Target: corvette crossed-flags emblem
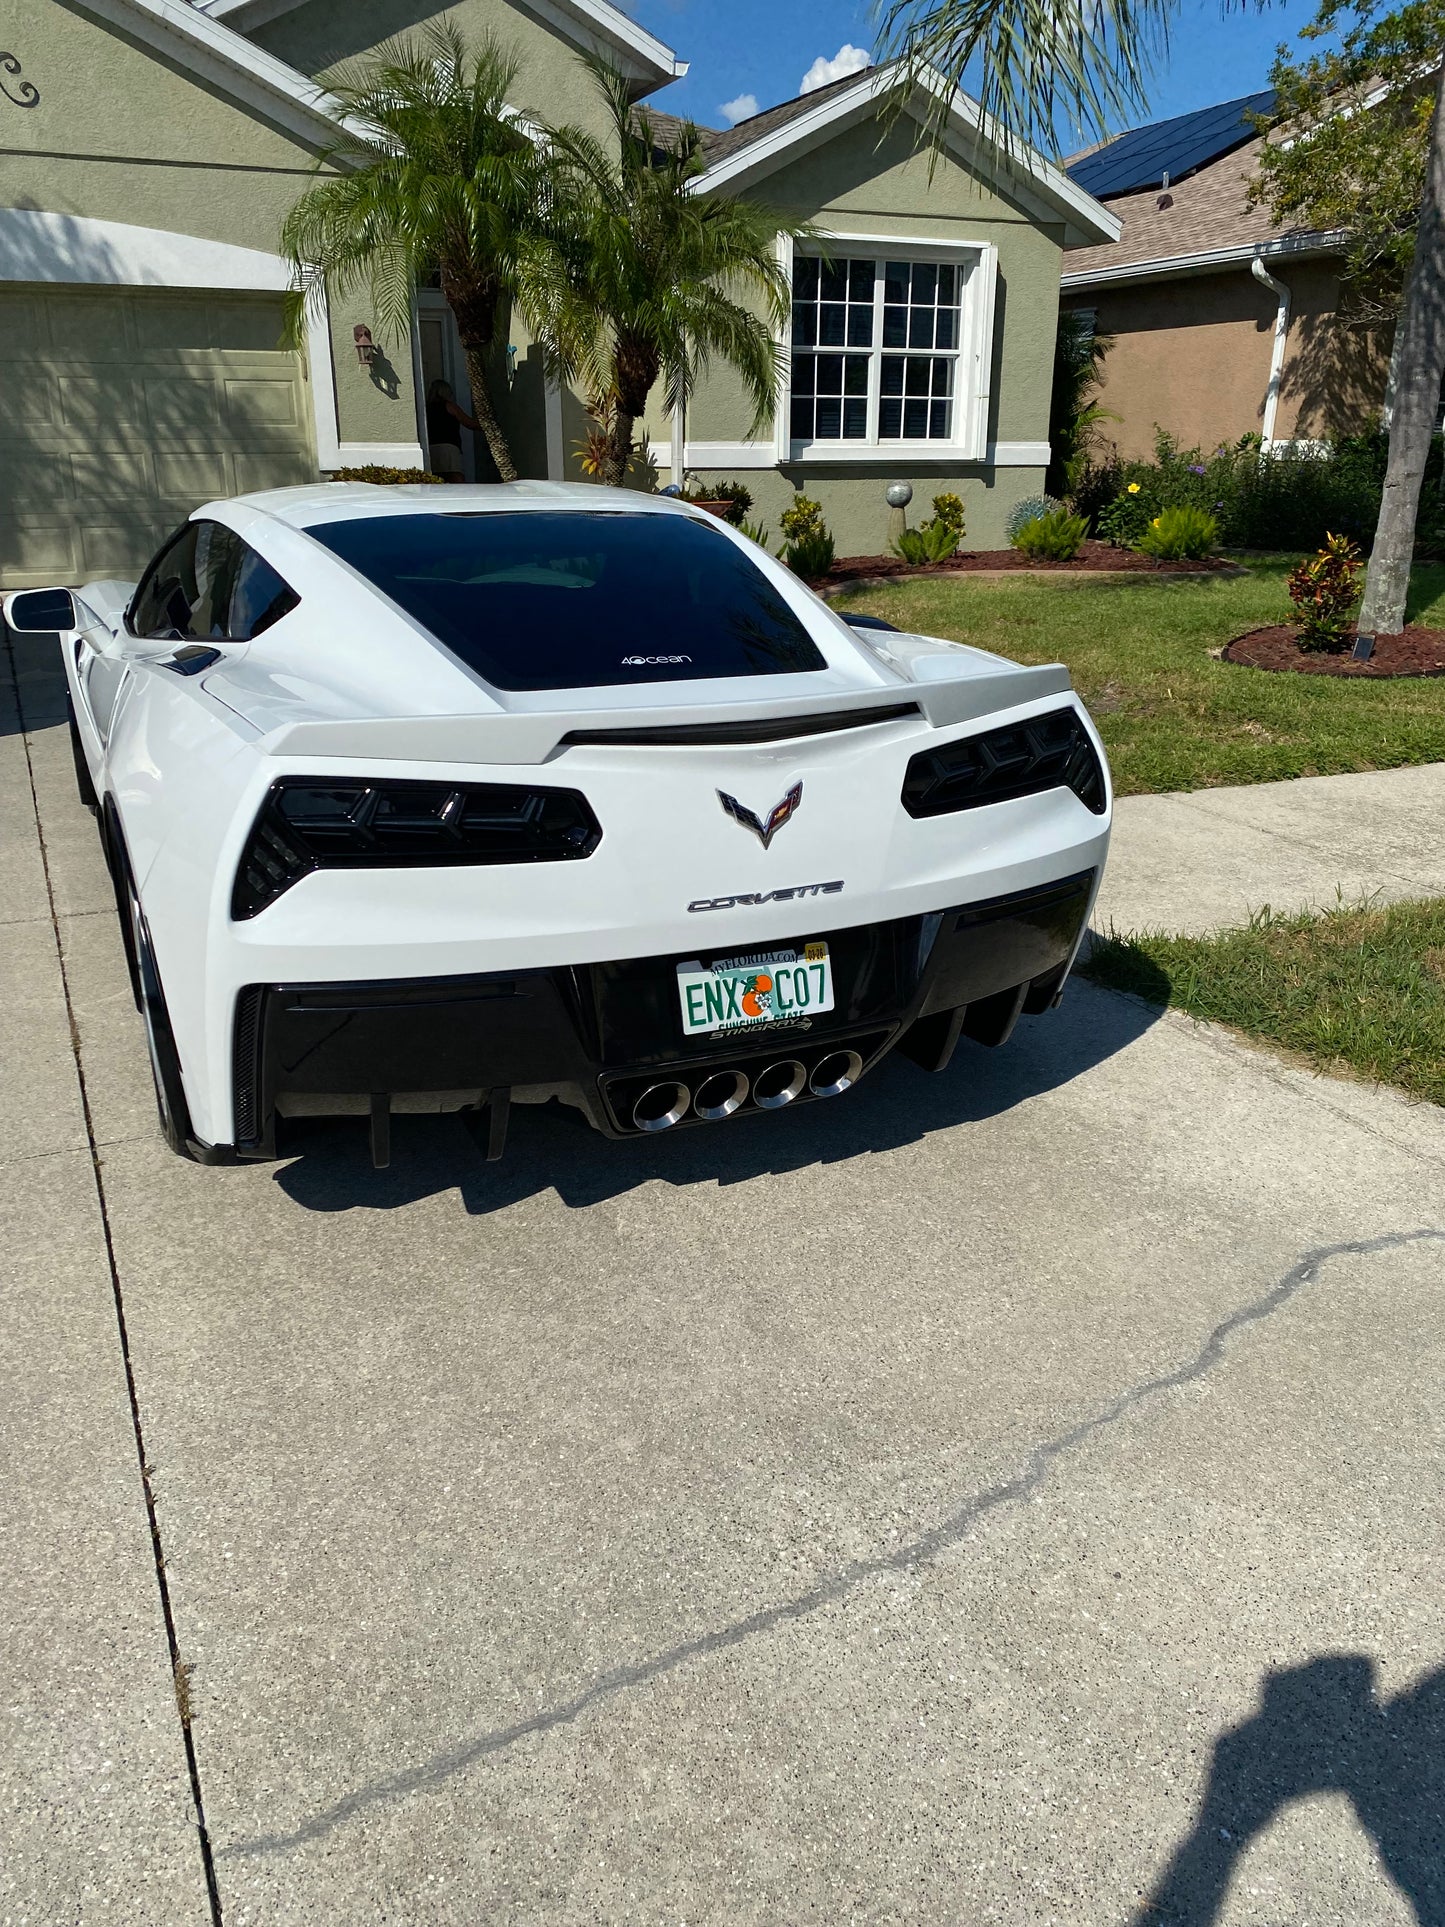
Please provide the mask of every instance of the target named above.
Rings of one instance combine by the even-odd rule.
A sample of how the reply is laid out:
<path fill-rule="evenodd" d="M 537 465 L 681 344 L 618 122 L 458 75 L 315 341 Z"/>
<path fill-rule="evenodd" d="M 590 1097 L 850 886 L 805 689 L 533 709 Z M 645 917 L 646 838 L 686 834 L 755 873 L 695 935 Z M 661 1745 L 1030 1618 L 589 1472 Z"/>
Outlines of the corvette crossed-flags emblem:
<path fill-rule="evenodd" d="M 800 805 L 804 787 L 801 781 L 794 785 L 768 815 L 765 821 L 731 795 L 721 790 L 717 792 L 722 807 L 735 821 L 754 832 L 766 850 L 779 829 L 791 819 Z"/>

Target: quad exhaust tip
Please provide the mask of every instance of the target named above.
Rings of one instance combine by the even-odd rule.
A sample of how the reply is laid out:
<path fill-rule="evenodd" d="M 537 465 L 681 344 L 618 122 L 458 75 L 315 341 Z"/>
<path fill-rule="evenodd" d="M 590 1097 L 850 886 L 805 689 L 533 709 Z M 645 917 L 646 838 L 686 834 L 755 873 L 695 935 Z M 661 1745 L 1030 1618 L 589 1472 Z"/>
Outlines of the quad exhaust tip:
<path fill-rule="evenodd" d="M 749 1078 L 740 1071 L 724 1071 L 710 1074 L 699 1087 L 694 1098 L 694 1109 L 698 1117 L 707 1121 L 718 1121 L 732 1115 L 746 1100 L 749 1090 Z"/>
<path fill-rule="evenodd" d="M 632 1122 L 643 1133 L 657 1133 L 668 1130 L 684 1117 L 692 1101 L 688 1087 L 680 1082 L 668 1080 L 647 1087 L 636 1100 L 632 1112 Z"/>
<path fill-rule="evenodd" d="M 807 1081 L 807 1074 L 804 1065 L 796 1060 L 780 1060 L 761 1071 L 754 1081 L 752 1091 L 754 1102 L 762 1109 L 780 1108 L 792 1102 L 802 1091 Z"/>
<path fill-rule="evenodd" d="M 838 1050 L 827 1054 L 817 1062 L 809 1080 L 809 1087 L 816 1097 L 830 1097 L 843 1093 L 856 1082 L 862 1070 L 862 1057 L 854 1050 Z"/>

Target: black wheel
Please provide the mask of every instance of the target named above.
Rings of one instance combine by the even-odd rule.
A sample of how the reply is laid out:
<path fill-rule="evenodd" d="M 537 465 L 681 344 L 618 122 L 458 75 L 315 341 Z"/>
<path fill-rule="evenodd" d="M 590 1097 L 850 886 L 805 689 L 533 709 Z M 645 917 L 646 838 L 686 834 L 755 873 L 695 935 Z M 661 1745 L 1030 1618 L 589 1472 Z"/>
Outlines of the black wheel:
<path fill-rule="evenodd" d="M 178 1055 L 162 991 L 150 935 L 124 852 L 116 852 L 119 887 L 124 899 L 123 926 L 145 1029 L 161 1132 L 170 1148 L 184 1158 L 193 1159 L 190 1122 Z"/>
<path fill-rule="evenodd" d="M 72 700 L 67 692 L 67 718 L 79 800 L 92 814 L 99 815 L 99 803 L 85 757 Z"/>

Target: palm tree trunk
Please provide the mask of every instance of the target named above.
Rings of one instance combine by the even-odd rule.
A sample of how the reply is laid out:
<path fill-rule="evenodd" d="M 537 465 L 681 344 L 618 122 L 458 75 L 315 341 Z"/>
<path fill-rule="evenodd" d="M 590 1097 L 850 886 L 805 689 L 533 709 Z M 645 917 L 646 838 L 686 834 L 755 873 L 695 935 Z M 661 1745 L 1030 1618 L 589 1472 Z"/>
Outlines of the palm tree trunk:
<path fill-rule="evenodd" d="M 496 416 L 487 382 L 487 365 L 484 350 L 464 341 L 464 350 L 471 390 L 471 406 L 501 480 L 510 483 L 520 478 L 512 456 L 508 440 Z"/>
<path fill-rule="evenodd" d="M 617 408 L 607 435 L 606 450 L 601 468 L 600 480 L 605 486 L 624 487 L 632 451 L 632 440 L 636 417 Z"/>
<path fill-rule="evenodd" d="M 1445 67 L 1441 65 L 1429 156 L 1413 261 L 1399 321 L 1393 363 L 1398 376 L 1390 425 L 1389 457 L 1376 536 L 1367 571 L 1365 592 L 1357 626 L 1362 634 L 1395 634 L 1404 628 L 1417 513 L 1424 472 L 1439 411 L 1445 360 Z"/>

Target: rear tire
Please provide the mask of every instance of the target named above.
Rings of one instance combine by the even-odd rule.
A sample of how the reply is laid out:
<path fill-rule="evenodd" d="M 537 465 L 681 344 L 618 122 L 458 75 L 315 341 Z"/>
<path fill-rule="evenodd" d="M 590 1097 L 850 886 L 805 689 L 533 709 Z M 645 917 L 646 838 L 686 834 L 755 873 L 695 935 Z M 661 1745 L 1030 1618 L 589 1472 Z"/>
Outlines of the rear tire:
<path fill-rule="evenodd" d="M 99 802 L 87 763 L 72 700 L 67 692 L 67 719 L 79 802 L 94 815 L 99 815 Z"/>

